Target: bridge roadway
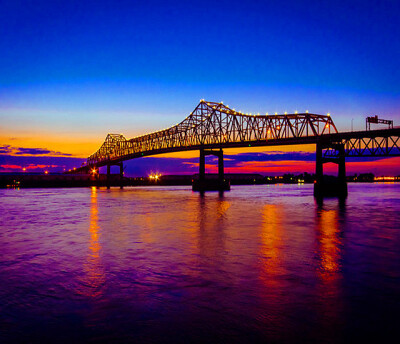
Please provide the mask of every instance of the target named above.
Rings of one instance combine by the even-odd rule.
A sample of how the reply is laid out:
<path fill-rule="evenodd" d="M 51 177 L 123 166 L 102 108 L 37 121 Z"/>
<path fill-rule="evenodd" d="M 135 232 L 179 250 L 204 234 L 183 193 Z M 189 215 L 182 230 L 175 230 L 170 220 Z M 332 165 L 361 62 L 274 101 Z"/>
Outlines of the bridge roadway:
<path fill-rule="evenodd" d="M 333 162 L 338 164 L 339 178 L 345 185 L 345 157 L 400 156 L 400 128 L 349 132 L 339 133 L 330 115 L 322 115 L 306 113 L 263 115 L 246 114 L 236 111 L 221 103 L 209 102 L 202 100 L 194 110 L 180 123 L 170 128 L 127 140 L 122 134 L 108 134 L 100 149 L 87 159 L 86 165 L 68 173 L 86 172 L 107 165 L 107 175 L 110 175 L 110 166 L 115 165 L 120 166 L 121 178 L 123 173 L 123 161 L 153 155 L 184 151 L 200 150 L 200 179 L 204 178 L 204 163 L 205 155 L 212 154 L 219 157 L 219 176 L 223 178 L 223 149 L 228 148 L 316 144 L 316 164 L 317 186 L 323 183 L 323 164 L 327 162 Z"/>

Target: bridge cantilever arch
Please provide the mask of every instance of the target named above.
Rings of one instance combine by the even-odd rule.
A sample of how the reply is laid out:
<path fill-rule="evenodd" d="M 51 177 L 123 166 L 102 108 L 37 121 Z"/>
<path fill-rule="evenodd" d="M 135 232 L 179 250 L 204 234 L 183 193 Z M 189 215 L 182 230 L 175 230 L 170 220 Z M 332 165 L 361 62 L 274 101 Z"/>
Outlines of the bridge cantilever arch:
<path fill-rule="evenodd" d="M 219 160 L 219 181 L 223 183 L 223 148 L 311 144 L 316 144 L 316 182 L 315 189 L 317 194 L 323 184 L 323 162 L 333 162 L 339 165 L 339 180 L 343 187 L 343 193 L 347 193 L 347 189 L 345 177 L 345 156 L 358 156 L 399 155 L 399 144 L 400 129 L 391 129 L 339 134 L 331 116 L 307 113 L 264 115 L 253 115 L 245 114 L 230 108 L 222 103 L 210 102 L 201 100 L 195 109 L 180 123 L 169 128 L 130 139 L 126 139 L 122 134 L 108 134 L 104 142 L 99 149 L 87 159 L 86 165 L 72 172 L 87 172 L 91 169 L 107 166 L 107 176 L 110 176 L 110 166 L 115 165 L 120 166 L 121 179 L 123 172 L 123 161 L 152 155 L 183 151 L 200 150 L 199 181 L 205 180 L 205 156 L 211 154 L 218 156 Z"/>

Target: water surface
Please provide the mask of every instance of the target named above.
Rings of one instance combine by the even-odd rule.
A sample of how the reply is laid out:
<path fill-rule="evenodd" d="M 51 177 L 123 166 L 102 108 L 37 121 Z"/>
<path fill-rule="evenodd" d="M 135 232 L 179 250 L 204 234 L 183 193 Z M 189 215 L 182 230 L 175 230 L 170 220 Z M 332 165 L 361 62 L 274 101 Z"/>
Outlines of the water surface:
<path fill-rule="evenodd" d="M 349 184 L 349 196 L 345 202 L 334 198 L 317 203 L 312 196 L 312 185 L 277 185 L 233 186 L 232 191 L 221 194 L 210 192 L 202 196 L 186 187 L 140 187 L 110 190 L 93 188 L 0 190 L 0 342 L 56 342 L 60 343 L 95 342 L 185 343 L 200 342 L 348 342 L 362 339 L 387 340 L 390 335 L 399 338 L 400 298 L 400 184 Z"/>

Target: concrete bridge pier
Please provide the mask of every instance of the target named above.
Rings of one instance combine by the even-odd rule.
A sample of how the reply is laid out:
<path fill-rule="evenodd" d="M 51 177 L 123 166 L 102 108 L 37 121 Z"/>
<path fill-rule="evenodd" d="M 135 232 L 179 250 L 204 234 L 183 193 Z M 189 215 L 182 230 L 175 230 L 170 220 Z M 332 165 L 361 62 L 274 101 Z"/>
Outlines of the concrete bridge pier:
<path fill-rule="evenodd" d="M 199 179 L 194 181 L 192 187 L 193 191 L 205 191 L 218 190 L 222 191 L 226 190 L 230 190 L 230 186 L 229 181 L 226 181 L 224 177 L 224 172 L 223 151 L 221 147 L 219 150 L 207 150 L 201 147 L 200 151 L 199 172 Z M 205 157 L 208 155 L 213 155 L 218 157 L 218 179 L 216 180 L 211 179 L 206 181 L 205 172 Z"/>
<path fill-rule="evenodd" d="M 112 164 L 108 164 L 107 165 L 107 170 L 106 181 L 107 189 L 110 189 L 111 183 L 111 172 L 110 172 Z M 114 164 L 112 165 L 118 166 L 120 167 L 119 178 L 120 183 L 120 187 L 122 190 L 123 186 L 123 164 L 122 162 L 120 163 Z"/>
<path fill-rule="evenodd" d="M 223 152 L 221 147 L 220 152 L 220 154 L 218 156 L 218 177 L 220 182 L 223 183 L 224 181 L 224 167 Z"/>
<path fill-rule="evenodd" d="M 200 149 L 200 156 L 199 173 L 199 177 L 201 180 L 205 180 L 205 157 L 208 155 L 213 155 L 218 157 L 218 178 L 221 183 L 224 179 L 224 167 L 223 156 L 223 152 L 222 147 L 219 151 L 214 150 L 210 150 Z"/>
<path fill-rule="evenodd" d="M 111 165 L 109 164 L 107 164 L 107 170 L 106 181 L 107 189 L 110 189 L 110 173 Z"/>
<path fill-rule="evenodd" d="M 122 161 L 119 165 L 120 169 L 120 189 L 123 189 L 123 165 Z"/>
<path fill-rule="evenodd" d="M 199 169 L 199 179 L 200 181 L 204 181 L 205 179 L 205 151 L 204 149 L 200 149 Z"/>
<path fill-rule="evenodd" d="M 340 143 L 324 142 L 318 142 L 316 148 L 316 180 L 314 186 L 314 197 L 332 196 L 347 197 L 347 186 L 345 166 L 345 151 L 344 144 Z M 336 178 L 325 176 L 323 174 L 323 163 L 333 162 L 338 165 L 338 177 Z M 323 149 L 327 149 L 329 148 L 335 150 L 335 155 L 323 156 Z"/>

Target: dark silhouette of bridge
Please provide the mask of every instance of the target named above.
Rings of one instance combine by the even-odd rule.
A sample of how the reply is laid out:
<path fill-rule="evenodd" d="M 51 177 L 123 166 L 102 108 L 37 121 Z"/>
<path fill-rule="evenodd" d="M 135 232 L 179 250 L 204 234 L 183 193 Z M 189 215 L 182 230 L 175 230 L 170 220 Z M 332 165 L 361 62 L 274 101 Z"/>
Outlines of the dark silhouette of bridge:
<path fill-rule="evenodd" d="M 356 157 L 400 156 L 400 128 L 339 133 L 330 115 L 324 115 L 305 113 L 262 115 L 252 115 L 242 113 L 230 108 L 222 103 L 209 102 L 202 100 L 197 106 L 181 123 L 166 129 L 129 139 L 120 134 L 108 134 L 104 142 L 99 149 L 87 159 L 87 164 L 71 172 L 86 172 L 107 165 L 107 176 L 110 177 L 110 166 L 115 165 L 120 167 L 121 180 L 123 173 L 123 161 L 141 157 L 183 151 L 200 150 L 199 179 L 204 181 L 205 175 L 205 156 L 210 154 L 218 156 L 219 179 L 222 183 L 224 177 L 223 166 L 223 149 L 237 147 L 278 146 L 283 145 L 316 144 L 316 192 L 323 187 L 323 164 L 329 162 L 338 163 L 338 179 L 343 188 L 343 193 L 347 193 L 345 174 L 345 157 Z"/>

